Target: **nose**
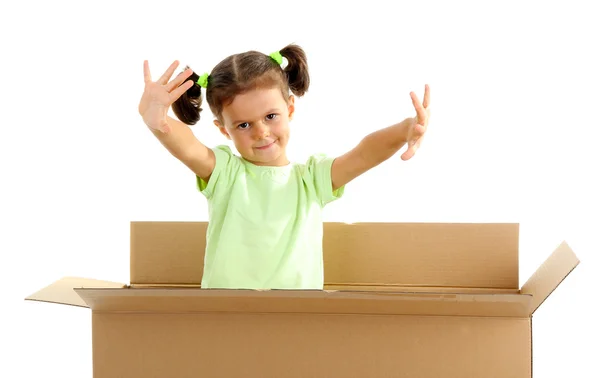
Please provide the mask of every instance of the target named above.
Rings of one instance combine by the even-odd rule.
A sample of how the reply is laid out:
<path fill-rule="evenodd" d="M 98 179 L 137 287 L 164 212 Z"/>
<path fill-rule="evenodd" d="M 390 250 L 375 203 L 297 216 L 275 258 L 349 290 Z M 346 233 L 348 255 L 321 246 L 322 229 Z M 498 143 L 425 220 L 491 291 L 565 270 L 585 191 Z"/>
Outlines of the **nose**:
<path fill-rule="evenodd" d="M 268 127 L 262 123 L 259 123 L 255 126 L 254 131 L 254 138 L 259 140 L 267 137 L 270 135 L 270 131 Z"/>

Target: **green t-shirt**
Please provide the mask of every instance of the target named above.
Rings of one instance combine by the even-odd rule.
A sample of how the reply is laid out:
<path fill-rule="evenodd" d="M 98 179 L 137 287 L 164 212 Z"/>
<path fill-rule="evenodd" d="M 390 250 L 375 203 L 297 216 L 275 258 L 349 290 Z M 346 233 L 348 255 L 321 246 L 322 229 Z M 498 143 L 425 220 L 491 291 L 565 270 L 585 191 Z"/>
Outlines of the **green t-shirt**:
<path fill-rule="evenodd" d="M 208 183 L 197 177 L 198 188 L 208 201 L 209 219 L 202 288 L 257 289 L 323 289 L 324 279 L 322 243 L 323 227 L 321 213 L 326 204 L 342 196 L 344 187 L 332 192 L 331 169 L 333 159 L 320 154 L 311 156 L 304 164 L 291 164 L 280 167 L 257 166 L 236 155 L 226 146 L 219 146 L 213 149 L 216 157 L 216 165 Z"/>

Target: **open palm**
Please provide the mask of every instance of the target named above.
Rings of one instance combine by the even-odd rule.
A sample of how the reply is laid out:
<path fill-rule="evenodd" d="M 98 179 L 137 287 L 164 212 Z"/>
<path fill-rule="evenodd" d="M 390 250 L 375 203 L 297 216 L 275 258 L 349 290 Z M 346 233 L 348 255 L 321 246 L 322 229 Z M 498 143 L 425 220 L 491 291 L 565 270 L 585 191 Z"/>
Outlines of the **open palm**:
<path fill-rule="evenodd" d="M 413 157 L 420 146 L 428 127 L 430 115 L 430 111 L 429 107 L 430 103 L 430 89 L 428 85 L 425 85 L 425 90 L 423 103 L 420 102 L 417 96 L 414 92 L 410 93 L 413 104 L 418 115 L 413 120 L 412 124 L 408 128 L 406 140 L 408 144 L 408 148 L 401 156 L 401 160 L 408 160 Z"/>
<path fill-rule="evenodd" d="M 166 133 L 170 131 L 167 121 L 167 113 L 170 106 L 184 93 L 193 85 L 193 81 L 189 80 L 182 84 L 193 72 L 190 68 L 177 75 L 172 81 L 168 82 L 180 62 L 174 61 L 161 77 L 156 82 L 152 82 L 148 61 L 144 62 L 144 77 L 145 87 L 139 105 L 138 110 L 146 125 L 152 129 Z"/>

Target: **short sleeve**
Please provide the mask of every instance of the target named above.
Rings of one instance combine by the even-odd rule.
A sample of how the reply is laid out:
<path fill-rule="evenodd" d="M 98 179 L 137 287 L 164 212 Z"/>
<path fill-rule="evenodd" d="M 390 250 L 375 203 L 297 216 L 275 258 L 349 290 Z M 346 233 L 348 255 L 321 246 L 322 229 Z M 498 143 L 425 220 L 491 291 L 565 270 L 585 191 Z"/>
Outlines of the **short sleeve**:
<path fill-rule="evenodd" d="M 215 166 L 208 182 L 207 182 L 196 175 L 196 182 L 198 190 L 209 200 L 214 194 L 214 193 L 230 186 L 232 181 L 233 172 L 237 171 L 236 166 L 241 164 L 228 146 L 222 145 L 212 149 L 215 155 Z"/>
<path fill-rule="evenodd" d="M 314 185 L 315 192 L 322 207 L 329 203 L 342 197 L 346 186 L 343 186 L 334 191 L 332 189 L 332 185 L 331 170 L 333 162 L 335 158 L 320 154 L 316 154 L 309 158 L 306 164 L 305 181 L 309 182 Z"/>

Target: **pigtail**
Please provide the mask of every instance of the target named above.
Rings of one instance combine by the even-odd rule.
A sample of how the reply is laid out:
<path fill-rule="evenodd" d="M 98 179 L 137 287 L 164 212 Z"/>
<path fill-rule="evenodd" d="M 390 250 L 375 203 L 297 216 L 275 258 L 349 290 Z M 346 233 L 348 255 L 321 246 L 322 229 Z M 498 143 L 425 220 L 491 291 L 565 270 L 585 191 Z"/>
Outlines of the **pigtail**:
<path fill-rule="evenodd" d="M 179 97 L 172 105 L 172 109 L 174 113 L 180 121 L 188 125 L 195 125 L 200 119 L 200 113 L 202 110 L 201 106 L 202 102 L 201 86 L 197 82 L 200 76 L 193 72 L 187 80 L 192 80 L 195 84 Z"/>
<path fill-rule="evenodd" d="M 292 93 L 299 97 L 303 96 L 308 91 L 310 80 L 306 55 L 303 49 L 297 45 L 291 44 L 280 50 L 280 54 L 285 57 L 288 63 L 284 69 L 284 72 L 287 78 L 290 89 Z"/>

